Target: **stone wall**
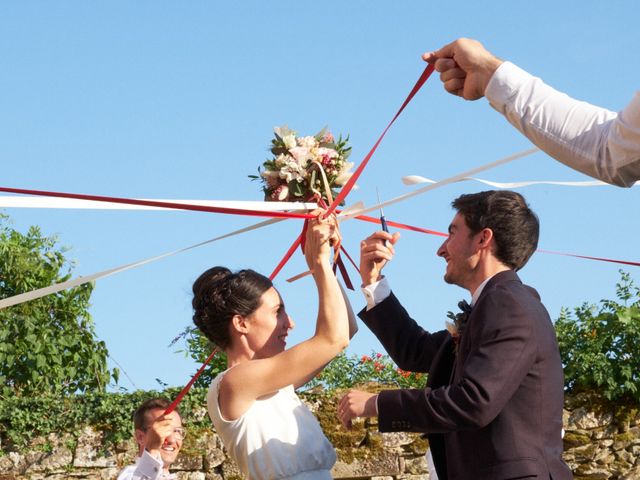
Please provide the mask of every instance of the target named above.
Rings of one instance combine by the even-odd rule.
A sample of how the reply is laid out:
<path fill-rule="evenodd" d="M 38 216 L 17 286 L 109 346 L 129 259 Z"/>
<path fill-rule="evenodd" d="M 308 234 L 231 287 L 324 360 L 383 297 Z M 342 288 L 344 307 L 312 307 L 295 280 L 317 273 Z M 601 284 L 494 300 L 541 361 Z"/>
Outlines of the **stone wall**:
<path fill-rule="evenodd" d="M 587 396 L 567 399 L 564 415 L 565 431 L 565 459 L 572 469 L 577 480 L 640 479 L 640 417 L 636 409 L 609 409 L 590 405 Z M 428 480 L 428 475 L 424 456 L 429 444 L 418 435 L 402 433 L 378 434 L 375 423 L 359 421 L 349 433 L 334 422 L 335 399 L 311 394 L 305 399 L 310 407 L 319 417 L 324 430 L 337 449 L 339 459 L 333 470 L 334 477 L 385 480 Z M 2 450 L 0 458 L 0 480 L 43 479 L 51 480 L 72 479 L 115 479 L 120 468 L 132 462 L 135 456 L 135 445 L 132 440 L 106 450 L 102 446 L 102 434 L 87 426 L 75 434 L 53 435 L 35 440 L 28 451 L 20 453 Z M 241 478 L 233 462 L 227 458 L 220 440 L 211 429 L 190 431 L 174 469 L 180 480 L 236 480 Z"/>

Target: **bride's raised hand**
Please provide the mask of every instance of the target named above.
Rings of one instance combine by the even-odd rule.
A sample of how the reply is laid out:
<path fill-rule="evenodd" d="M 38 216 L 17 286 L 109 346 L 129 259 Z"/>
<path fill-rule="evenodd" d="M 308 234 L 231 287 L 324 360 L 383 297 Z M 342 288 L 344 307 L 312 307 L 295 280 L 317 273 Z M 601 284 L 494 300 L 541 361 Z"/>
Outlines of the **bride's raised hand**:
<path fill-rule="evenodd" d="M 341 239 L 335 215 L 331 215 L 324 218 L 323 214 L 324 210 L 319 209 L 311 212 L 315 217 L 309 220 L 306 233 L 305 246 L 305 255 L 308 266 L 312 272 L 316 266 L 328 266 L 331 253 L 331 247 L 339 244 Z"/>

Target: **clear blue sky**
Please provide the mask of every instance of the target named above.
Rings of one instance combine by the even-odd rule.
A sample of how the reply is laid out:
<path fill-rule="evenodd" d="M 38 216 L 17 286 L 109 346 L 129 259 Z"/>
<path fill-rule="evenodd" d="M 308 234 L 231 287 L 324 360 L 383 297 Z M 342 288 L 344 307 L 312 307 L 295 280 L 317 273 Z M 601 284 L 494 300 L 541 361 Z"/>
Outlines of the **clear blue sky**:
<path fill-rule="evenodd" d="M 463 35 L 481 40 L 491 50 L 576 97 L 619 111 L 640 86 L 640 5 L 636 2 L 452 2 L 362 1 L 278 2 L 3 2 L 0 6 L 0 153 L 2 186 L 144 198 L 261 200 L 259 187 L 247 179 L 266 158 L 273 126 L 286 124 L 303 134 L 312 134 L 327 124 L 336 133 L 350 134 L 354 161 L 361 161 L 425 67 L 419 55 Z M 291 220 L 251 234 L 224 241 L 97 282 L 90 307 L 99 336 L 139 388 L 157 388 L 156 377 L 171 385 L 183 385 L 198 366 L 167 343 L 191 321 L 190 287 L 199 273 L 210 266 L 251 267 L 268 275 L 299 231 L 300 221 Z M 348 200 L 374 204 L 376 186 L 384 200 L 410 191 L 399 179 L 409 173 L 440 179 L 531 147 L 485 100 L 469 103 L 446 94 L 435 77 L 429 81 L 388 134 Z M 68 256 L 76 261 L 75 275 L 85 275 L 208 239 L 252 223 L 254 219 L 188 212 L 139 212 L 5 209 L 20 231 L 35 223 L 71 248 Z M 603 187 L 584 189 L 536 185 L 521 190 L 541 219 L 540 248 L 638 261 L 640 190 Z M 387 274 L 399 298 L 426 329 L 442 329 L 446 314 L 466 292 L 443 282 L 444 262 L 434 254 L 442 238 L 404 232 Z M 553 319 L 562 308 L 614 297 L 619 266 L 537 253 L 521 273 L 523 280 L 538 289 Z M 480 184 L 464 183 L 431 192 L 385 210 L 389 219 L 443 231 L 453 216 L 449 201 L 462 193 L 487 189 Z M 276 281 L 297 325 L 290 342 L 307 338 L 313 330 L 316 300 L 310 278 L 288 285 L 284 279 L 303 270 L 303 257 L 298 254 Z M 498 181 L 588 179 L 539 153 L 479 176 Z M 345 246 L 356 256 L 359 241 L 373 230 L 371 225 L 352 221 L 344 225 Z M 382 347 L 363 326 L 348 351 L 362 355 Z M 358 291 L 350 296 L 356 310 L 364 303 Z M 640 279 L 636 268 L 628 267 L 634 278 Z M 125 377 L 120 385 L 134 389 Z"/>

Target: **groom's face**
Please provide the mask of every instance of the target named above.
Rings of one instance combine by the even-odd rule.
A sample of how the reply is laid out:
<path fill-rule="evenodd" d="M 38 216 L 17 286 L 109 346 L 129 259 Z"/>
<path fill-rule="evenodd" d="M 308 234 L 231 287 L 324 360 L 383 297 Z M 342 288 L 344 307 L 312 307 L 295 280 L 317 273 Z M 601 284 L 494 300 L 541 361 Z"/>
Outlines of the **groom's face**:
<path fill-rule="evenodd" d="M 437 252 L 437 255 L 442 257 L 447 263 L 444 279 L 447 283 L 454 284 L 464 288 L 468 288 L 468 284 L 474 269 L 478 263 L 478 234 L 472 235 L 471 231 L 467 225 L 463 216 L 459 213 L 456 214 L 449 227 L 449 236 L 440 247 Z"/>

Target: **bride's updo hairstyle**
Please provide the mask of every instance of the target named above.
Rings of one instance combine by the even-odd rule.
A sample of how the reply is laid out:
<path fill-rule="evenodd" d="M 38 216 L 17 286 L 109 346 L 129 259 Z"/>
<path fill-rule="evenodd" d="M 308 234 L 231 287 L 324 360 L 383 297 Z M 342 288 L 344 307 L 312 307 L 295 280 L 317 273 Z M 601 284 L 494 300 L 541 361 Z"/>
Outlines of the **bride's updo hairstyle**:
<path fill-rule="evenodd" d="M 227 348 L 231 341 L 229 326 L 234 315 L 248 316 L 258 309 L 261 303 L 261 296 L 273 285 L 270 279 L 250 269 L 241 270 L 235 273 L 224 267 L 216 266 L 202 273 L 193 285 L 193 296 L 192 305 L 194 310 L 193 321 L 200 331 L 213 343 L 223 349 Z"/>

